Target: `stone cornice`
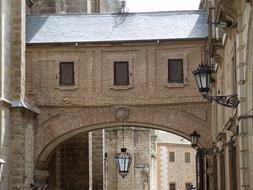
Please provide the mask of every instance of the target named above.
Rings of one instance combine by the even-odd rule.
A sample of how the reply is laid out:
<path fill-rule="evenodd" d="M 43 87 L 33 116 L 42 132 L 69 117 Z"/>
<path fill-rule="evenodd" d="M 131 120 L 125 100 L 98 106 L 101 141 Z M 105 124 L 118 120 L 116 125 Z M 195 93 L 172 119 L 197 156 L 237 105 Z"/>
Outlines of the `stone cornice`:
<path fill-rule="evenodd" d="M 19 108 L 24 109 L 30 112 L 37 114 L 41 113 L 40 112 L 39 108 L 35 107 L 34 107 L 27 102 L 25 101 L 12 101 L 11 104 L 11 108 Z"/>
<path fill-rule="evenodd" d="M 6 107 L 11 107 L 11 103 L 12 104 L 10 100 L 3 98 L 5 97 L 0 97 L 0 105 Z"/>

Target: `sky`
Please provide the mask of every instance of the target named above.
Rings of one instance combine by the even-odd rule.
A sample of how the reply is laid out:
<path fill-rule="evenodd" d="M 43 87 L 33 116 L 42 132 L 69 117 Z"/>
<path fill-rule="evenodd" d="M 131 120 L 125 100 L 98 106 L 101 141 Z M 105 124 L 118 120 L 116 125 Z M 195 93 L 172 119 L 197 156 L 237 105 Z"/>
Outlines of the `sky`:
<path fill-rule="evenodd" d="M 143 12 L 158 11 L 162 11 L 181 10 L 194 10 L 198 9 L 200 1 L 201 0 L 126 0 L 126 6 L 129 10 L 129 12 Z"/>

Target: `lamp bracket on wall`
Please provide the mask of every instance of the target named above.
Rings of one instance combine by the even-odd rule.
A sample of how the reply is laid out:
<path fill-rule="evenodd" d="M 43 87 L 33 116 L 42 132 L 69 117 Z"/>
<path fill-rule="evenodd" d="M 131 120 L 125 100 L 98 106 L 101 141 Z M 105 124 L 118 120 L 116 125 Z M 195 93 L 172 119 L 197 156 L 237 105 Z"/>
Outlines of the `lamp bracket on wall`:
<path fill-rule="evenodd" d="M 237 95 L 233 95 L 219 96 L 211 96 L 207 94 L 204 94 L 203 97 L 209 101 L 213 101 L 217 102 L 217 103 L 227 107 L 237 107 L 239 103 L 238 97 Z"/>

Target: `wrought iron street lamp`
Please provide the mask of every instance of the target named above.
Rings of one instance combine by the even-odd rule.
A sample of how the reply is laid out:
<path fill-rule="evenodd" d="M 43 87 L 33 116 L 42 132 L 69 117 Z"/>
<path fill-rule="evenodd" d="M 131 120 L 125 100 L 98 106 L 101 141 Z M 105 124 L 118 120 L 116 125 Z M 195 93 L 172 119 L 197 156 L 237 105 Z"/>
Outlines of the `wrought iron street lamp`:
<path fill-rule="evenodd" d="M 191 134 L 190 133 L 191 141 L 191 146 L 198 151 L 202 151 L 205 155 L 209 155 L 213 154 L 213 149 L 211 148 L 202 148 L 198 147 L 199 139 L 201 136 L 202 135 L 198 134 L 196 130 Z"/>
<path fill-rule="evenodd" d="M 119 174 L 124 178 L 127 174 L 128 176 L 130 166 L 131 164 L 132 159 L 130 154 L 127 152 L 127 148 L 121 148 L 121 153 L 116 156 L 115 159 L 118 166 L 119 172 Z"/>
<path fill-rule="evenodd" d="M 196 149 L 196 187 L 194 188 L 190 188 L 188 189 L 193 189 L 202 190 L 204 186 L 204 176 L 205 172 L 204 167 L 205 156 L 208 155 L 213 155 L 213 148 L 201 148 L 198 146 L 199 138 L 201 137 L 200 134 L 198 134 L 196 130 L 191 134 L 190 133 L 191 140 L 191 144 L 194 149 Z"/>
<path fill-rule="evenodd" d="M 203 95 L 203 97 L 207 99 L 209 101 L 215 101 L 218 103 L 227 107 L 237 107 L 239 103 L 239 101 L 237 95 L 216 96 L 212 96 L 208 95 L 209 90 L 210 92 L 210 87 L 212 80 L 211 75 L 213 71 L 213 67 L 212 65 L 204 64 L 200 64 L 197 69 L 193 70 L 192 72 L 195 77 L 197 85 L 199 90 Z"/>
<path fill-rule="evenodd" d="M 119 115 L 120 120 L 123 122 L 123 147 L 121 148 L 121 152 L 116 156 L 115 157 L 116 162 L 119 172 L 119 173 L 123 178 L 123 179 L 128 175 L 130 166 L 132 161 L 132 159 L 131 155 L 127 152 L 127 148 L 124 147 L 124 134 L 125 130 L 124 121 L 127 117 L 128 112 L 125 108 L 121 108 L 121 107 L 117 109 L 117 112 Z"/>
<path fill-rule="evenodd" d="M 200 134 L 198 134 L 196 130 L 191 134 L 190 133 L 191 141 L 191 146 L 195 149 L 196 148 L 200 137 L 201 137 Z"/>

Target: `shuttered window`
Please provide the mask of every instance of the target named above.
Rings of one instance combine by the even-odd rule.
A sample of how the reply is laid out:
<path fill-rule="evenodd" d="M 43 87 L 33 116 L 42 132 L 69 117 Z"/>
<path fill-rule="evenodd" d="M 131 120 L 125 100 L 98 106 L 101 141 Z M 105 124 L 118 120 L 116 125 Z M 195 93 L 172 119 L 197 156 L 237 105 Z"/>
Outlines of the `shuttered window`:
<path fill-rule="evenodd" d="M 188 188 L 192 188 L 192 183 L 186 183 L 185 185 L 185 189 L 188 190 L 190 189 Z"/>
<path fill-rule="evenodd" d="M 185 161 L 186 163 L 190 163 L 190 153 L 189 152 L 185 152 Z"/>
<path fill-rule="evenodd" d="M 173 152 L 169 152 L 169 161 L 171 162 L 175 162 L 175 153 Z"/>
<path fill-rule="evenodd" d="M 74 84 L 74 62 L 60 62 L 60 70 L 59 85 L 62 86 L 73 86 Z"/>
<path fill-rule="evenodd" d="M 183 83 L 183 77 L 184 79 L 183 72 L 183 60 L 181 59 L 169 59 L 168 62 L 168 82 L 171 83 Z"/>
<path fill-rule="evenodd" d="M 176 190 L 176 184 L 174 183 L 170 183 L 170 190 Z"/>
<path fill-rule="evenodd" d="M 114 85 L 129 85 L 129 66 L 128 62 L 114 62 Z"/>

